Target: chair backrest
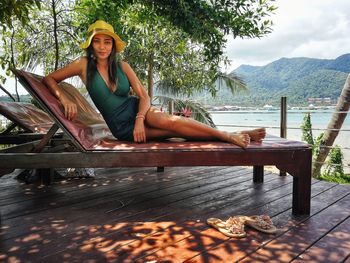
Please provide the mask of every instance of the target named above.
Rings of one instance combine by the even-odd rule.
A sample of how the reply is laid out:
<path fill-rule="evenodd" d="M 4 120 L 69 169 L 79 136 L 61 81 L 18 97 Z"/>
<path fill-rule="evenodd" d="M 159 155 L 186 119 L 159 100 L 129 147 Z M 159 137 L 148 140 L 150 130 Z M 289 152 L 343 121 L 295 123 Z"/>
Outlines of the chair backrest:
<path fill-rule="evenodd" d="M 11 121 L 20 127 L 31 132 L 36 133 L 47 133 L 48 131 L 54 123 L 51 117 L 46 113 L 32 104 L 28 103 L 18 102 L 8 102 L 2 101 L 0 104 L 0 114 L 4 116 Z"/>
<path fill-rule="evenodd" d="M 24 87 L 38 102 L 47 113 L 54 119 L 57 124 L 80 150 L 84 151 L 93 149 L 94 145 L 98 145 L 100 140 L 104 138 L 111 138 L 111 133 L 102 117 L 85 99 L 76 88 L 69 84 L 64 82 L 60 83 L 61 90 L 73 101 L 75 102 L 78 108 L 78 113 L 76 118 L 71 121 L 65 118 L 62 106 L 59 101 L 42 82 L 43 77 L 38 75 L 21 70 L 13 70 L 14 74 L 19 78 L 19 80 Z"/>

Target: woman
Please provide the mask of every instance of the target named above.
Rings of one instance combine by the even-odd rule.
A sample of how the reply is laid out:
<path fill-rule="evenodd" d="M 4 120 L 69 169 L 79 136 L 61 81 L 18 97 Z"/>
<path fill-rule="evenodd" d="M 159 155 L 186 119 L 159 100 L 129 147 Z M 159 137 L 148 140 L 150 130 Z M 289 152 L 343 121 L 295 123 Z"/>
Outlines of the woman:
<path fill-rule="evenodd" d="M 72 76 L 79 76 L 86 86 L 89 94 L 105 120 L 113 135 L 120 140 L 144 142 L 149 139 L 160 138 L 181 137 L 199 140 L 219 140 L 233 143 L 243 148 L 247 147 L 251 139 L 259 141 L 265 137 L 265 128 L 238 133 L 232 133 L 221 131 L 191 119 L 167 114 L 151 106 L 149 97 L 133 70 L 128 63 L 122 61 L 117 63 L 115 54 L 124 50 L 125 44 L 114 31 L 111 25 L 99 19 L 88 28 L 88 39 L 80 46 L 87 51 L 87 56 L 78 59 L 64 67 L 46 76 L 43 81 L 63 105 L 66 117 L 71 120 L 77 115 L 77 106 L 62 93 L 57 83 Z M 129 96 L 130 86 L 138 97 Z"/>

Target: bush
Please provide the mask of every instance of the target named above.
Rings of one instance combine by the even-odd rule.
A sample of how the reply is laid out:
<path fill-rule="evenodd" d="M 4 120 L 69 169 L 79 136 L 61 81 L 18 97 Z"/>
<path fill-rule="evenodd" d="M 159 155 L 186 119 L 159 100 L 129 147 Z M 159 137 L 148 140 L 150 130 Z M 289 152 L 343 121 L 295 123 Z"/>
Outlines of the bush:
<path fill-rule="evenodd" d="M 329 154 L 329 158 L 327 164 L 324 174 L 328 176 L 333 174 L 334 175 L 344 175 L 343 162 L 343 154 L 339 146 L 337 145 L 333 148 L 332 148 Z"/>
<path fill-rule="evenodd" d="M 350 176 L 345 174 L 344 175 L 343 154 L 340 147 L 337 145 L 331 149 L 328 156 L 327 165 L 325 169 L 318 178 L 327 181 L 331 182 L 344 183 L 350 183 Z M 303 121 L 301 125 L 302 133 L 302 141 L 306 142 L 312 145 L 312 149 L 313 161 L 318 155 L 320 150 L 320 146 L 322 142 L 324 133 L 322 133 L 315 139 L 313 138 L 312 133 L 312 125 L 311 120 L 310 113 L 307 113 L 304 117 Z"/>
<path fill-rule="evenodd" d="M 314 141 L 312 133 L 312 126 L 310 113 L 306 113 L 304 117 L 301 126 L 302 134 L 302 138 L 301 140 L 311 145 L 314 145 Z"/>

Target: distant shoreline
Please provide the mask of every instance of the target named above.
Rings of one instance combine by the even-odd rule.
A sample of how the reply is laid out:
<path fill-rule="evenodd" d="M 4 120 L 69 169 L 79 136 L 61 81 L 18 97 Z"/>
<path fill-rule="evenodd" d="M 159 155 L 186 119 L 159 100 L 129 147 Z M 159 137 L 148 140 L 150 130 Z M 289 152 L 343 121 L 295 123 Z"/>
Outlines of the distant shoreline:
<path fill-rule="evenodd" d="M 238 131 L 256 128 L 257 127 L 265 127 L 268 134 L 280 136 L 280 111 L 246 110 L 240 110 L 238 111 L 210 111 L 213 120 L 219 129 L 230 131 Z M 334 112 L 334 108 L 327 110 L 289 110 L 287 113 L 287 138 L 293 140 L 301 141 L 301 136 L 302 132 L 300 127 L 303 119 L 306 113 L 311 113 L 311 117 L 313 137 L 316 138 L 321 132 L 325 131 Z M 350 166 L 350 140 L 348 139 L 350 135 L 350 113 L 345 120 L 334 144 L 341 146 L 344 157 L 343 161 L 344 165 Z M 344 169 L 348 173 L 350 173 L 350 167 Z"/>

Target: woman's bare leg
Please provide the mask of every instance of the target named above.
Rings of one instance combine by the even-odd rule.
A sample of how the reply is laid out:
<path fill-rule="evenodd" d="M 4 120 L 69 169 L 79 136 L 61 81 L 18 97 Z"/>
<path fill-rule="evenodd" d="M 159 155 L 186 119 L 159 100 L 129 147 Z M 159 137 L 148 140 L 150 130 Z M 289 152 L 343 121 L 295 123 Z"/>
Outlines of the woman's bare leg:
<path fill-rule="evenodd" d="M 250 138 L 248 134 L 240 133 L 241 134 L 236 133 L 236 134 L 218 130 L 209 126 L 189 118 L 171 115 L 162 112 L 155 108 L 151 108 L 147 113 L 146 118 L 146 124 L 152 128 L 155 128 L 163 130 L 168 130 L 179 136 L 187 138 L 202 139 L 216 139 L 228 142 L 233 143 L 241 147 L 246 148 L 250 142 Z"/>
<path fill-rule="evenodd" d="M 207 136 L 206 134 L 201 135 L 199 134 L 195 134 L 197 135 L 196 137 L 190 136 L 182 136 L 184 135 L 168 130 L 155 128 L 147 127 L 148 126 L 145 127 L 146 137 L 148 139 L 165 139 L 175 137 L 186 137 L 187 139 L 196 140 L 219 140 L 216 138 L 211 136 Z"/>
<path fill-rule="evenodd" d="M 146 137 L 148 139 L 164 139 L 174 137 L 179 137 L 182 136 L 178 134 L 169 130 L 155 128 L 147 127 L 147 126 L 145 127 Z"/>

